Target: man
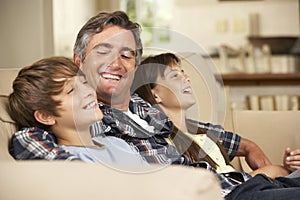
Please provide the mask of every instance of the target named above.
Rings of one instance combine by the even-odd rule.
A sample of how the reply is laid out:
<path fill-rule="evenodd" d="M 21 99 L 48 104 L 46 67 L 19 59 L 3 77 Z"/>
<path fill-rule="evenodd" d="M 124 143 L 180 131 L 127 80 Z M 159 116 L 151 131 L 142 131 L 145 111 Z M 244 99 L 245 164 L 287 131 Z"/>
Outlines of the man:
<path fill-rule="evenodd" d="M 168 144 L 165 138 L 169 136 L 173 127 L 172 122 L 163 114 L 156 109 L 151 107 L 136 95 L 130 95 L 130 87 L 133 81 L 135 68 L 139 64 L 142 53 L 142 46 L 140 38 L 140 26 L 136 23 L 130 21 L 125 13 L 117 11 L 112 13 L 100 13 L 89 20 L 82 28 L 78 34 L 74 48 L 74 61 L 82 70 L 85 74 L 90 85 L 96 89 L 98 99 L 100 103 L 100 107 L 104 114 L 105 134 L 122 138 L 131 145 L 135 147 L 148 163 L 169 164 L 187 164 L 191 162 L 186 157 L 179 154 L 173 145 Z M 13 138 L 14 151 L 12 153 L 16 159 L 65 159 L 69 157 L 68 152 L 56 153 L 58 148 L 54 143 L 55 139 L 52 135 L 45 135 L 43 136 L 32 133 L 23 136 L 26 140 Z M 235 134 L 221 130 L 220 133 L 220 140 L 225 147 L 235 155 L 245 156 L 251 168 L 255 169 L 271 164 L 259 147 L 254 143 Z M 93 134 L 97 133 L 97 127 L 95 124 L 92 128 Z M 51 151 L 51 157 L 46 153 Z M 38 153 L 42 150 L 43 154 Z"/>

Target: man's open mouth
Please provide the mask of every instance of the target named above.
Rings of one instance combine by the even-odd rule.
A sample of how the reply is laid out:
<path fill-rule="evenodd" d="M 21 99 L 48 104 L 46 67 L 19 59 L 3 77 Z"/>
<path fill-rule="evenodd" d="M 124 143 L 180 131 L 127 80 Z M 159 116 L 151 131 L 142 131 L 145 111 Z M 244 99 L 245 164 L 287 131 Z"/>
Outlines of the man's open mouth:
<path fill-rule="evenodd" d="M 99 74 L 103 77 L 102 78 L 113 80 L 115 80 L 119 81 L 122 77 L 122 75 L 114 74 L 103 72 Z"/>

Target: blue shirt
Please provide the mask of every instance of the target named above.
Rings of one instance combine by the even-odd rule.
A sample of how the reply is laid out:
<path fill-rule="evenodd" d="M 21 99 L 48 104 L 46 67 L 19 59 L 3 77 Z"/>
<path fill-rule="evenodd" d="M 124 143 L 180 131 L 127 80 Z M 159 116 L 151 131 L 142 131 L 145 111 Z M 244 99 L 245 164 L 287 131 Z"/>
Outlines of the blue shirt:
<path fill-rule="evenodd" d="M 115 137 L 107 136 L 105 137 L 99 136 L 93 138 L 94 141 L 99 144 L 102 144 L 102 146 L 85 147 L 85 146 L 81 147 L 77 146 L 69 146 L 61 145 L 62 149 L 76 156 L 85 162 L 96 162 L 104 164 L 132 165 L 137 166 L 142 165 L 146 165 L 146 163 L 138 153 L 123 140 Z"/>

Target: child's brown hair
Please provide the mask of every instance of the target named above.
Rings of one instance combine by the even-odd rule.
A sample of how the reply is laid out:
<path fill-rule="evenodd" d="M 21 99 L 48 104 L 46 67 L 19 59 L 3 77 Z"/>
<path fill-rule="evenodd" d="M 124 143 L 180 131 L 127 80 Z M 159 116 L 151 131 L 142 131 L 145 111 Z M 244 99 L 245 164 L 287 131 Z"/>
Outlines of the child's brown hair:
<path fill-rule="evenodd" d="M 51 127 L 40 123 L 35 119 L 34 114 L 35 111 L 40 110 L 54 116 L 58 116 L 57 109 L 56 109 L 60 102 L 54 100 L 51 96 L 57 95 L 61 93 L 67 80 L 77 75 L 79 69 L 70 59 L 63 57 L 50 57 L 38 61 L 29 66 L 22 68 L 13 83 L 13 91 L 9 97 L 9 112 L 12 118 L 17 124 L 18 128 L 29 127 L 39 127 L 49 131 Z"/>

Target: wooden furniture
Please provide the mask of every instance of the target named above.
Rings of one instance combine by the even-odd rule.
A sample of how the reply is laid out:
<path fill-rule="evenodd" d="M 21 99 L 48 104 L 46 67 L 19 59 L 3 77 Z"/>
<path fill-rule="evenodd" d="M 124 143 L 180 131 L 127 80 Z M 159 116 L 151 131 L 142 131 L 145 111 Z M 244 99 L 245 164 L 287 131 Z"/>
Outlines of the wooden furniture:
<path fill-rule="evenodd" d="M 259 86 L 263 85 L 264 86 L 269 85 L 273 86 L 280 85 L 285 86 L 300 85 L 300 72 L 296 73 L 287 73 L 277 74 L 273 73 L 255 74 L 240 73 L 228 74 L 222 74 L 221 77 L 223 81 L 224 85 L 235 86 Z"/>
<path fill-rule="evenodd" d="M 225 87 L 229 87 L 229 91 L 230 99 L 232 106 L 236 109 L 249 109 L 249 105 L 251 108 L 251 97 L 253 97 L 252 100 L 256 97 L 258 104 L 258 109 L 262 109 L 263 103 L 263 98 L 269 98 L 270 102 L 274 104 L 273 106 L 274 110 L 279 110 L 279 102 L 275 102 L 281 99 L 275 97 L 287 97 L 289 96 L 294 98 L 294 100 L 296 96 L 296 102 L 287 102 L 291 100 L 285 100 L 287 104 L 293 103 L 296 105 L 287 105 L 284 109 L 299 109 L 299 102 L 300 90 L 300 74 L 298 71 L 297 73 L 275 74 L 266 73 L 264 74 L 248 74 L 244 73 L 226 74 L 222 74 L 221 76 L 217 76 L 217 80 L 222 84 L 223 83 Z"/>

